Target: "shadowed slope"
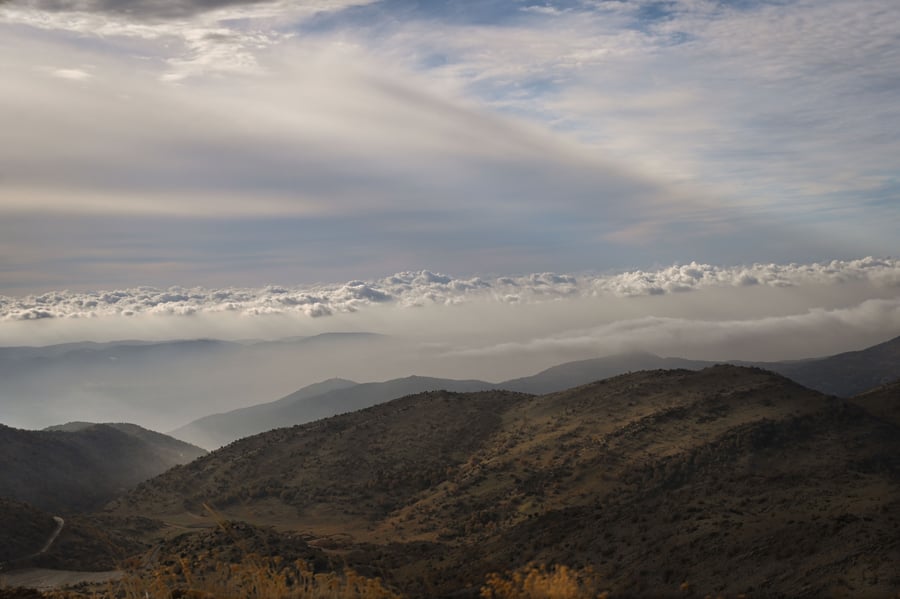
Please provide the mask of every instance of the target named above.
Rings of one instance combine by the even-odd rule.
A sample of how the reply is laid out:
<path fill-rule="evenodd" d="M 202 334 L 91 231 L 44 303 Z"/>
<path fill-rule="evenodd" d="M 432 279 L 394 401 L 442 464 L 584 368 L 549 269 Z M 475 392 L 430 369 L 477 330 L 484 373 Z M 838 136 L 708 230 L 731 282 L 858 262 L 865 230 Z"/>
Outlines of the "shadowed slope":
<path fill-rule="evenodd" d="M 900 427 L 900 381 L 889 384 L 881 386 L 861 394 L 854 397 L 853 401 L 864 408 L 875 416 Z"/>
<path fill-rule="evenodd" d="M 76 423 L 67 427 L 75 430 L 61 431 L 26 431 L 0 425 L 0 495 L 28 503 L 49 511 L 67 513 L 97 507 L 136 484 L 160 473 L 177 464 L 185 463 L 206 453 L 201 449 L 169 437 L 133 425 Z"/>
<path fill-rule="evenodd" d="M 51 515 L 41 511 L 29 505 L 0 497 L 0 567 L 5 562 L 38 553 L 57 526 Z"/>

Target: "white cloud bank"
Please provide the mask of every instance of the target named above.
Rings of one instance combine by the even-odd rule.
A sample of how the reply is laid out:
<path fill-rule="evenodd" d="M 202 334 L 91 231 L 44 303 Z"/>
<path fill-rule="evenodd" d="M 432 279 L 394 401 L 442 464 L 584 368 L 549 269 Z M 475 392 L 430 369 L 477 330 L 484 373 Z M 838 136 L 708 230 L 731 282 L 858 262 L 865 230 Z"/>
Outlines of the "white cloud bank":
<path fill-rule="evenodd" d="M 136 288 L 90 292 L 64 291 L 0 299 L 0 339 L 3 345 L 47 345 L 65 342 L 135 340 L 120 345 L 144 348 L 144 341 L 208 338 L 239 340 L 268 339 L 277 343 L 172 343 L 134 351 L 79 345 L 41 350 L 3 350 L 7 358 L 41 353 L 75 357 L 52 369 L 40 360 L 9 361 L 0 396 L 5 422 L 35 427 L 95 414 L 95 418 L 134 420 L 165 430 L 206 414 L 275 399 L 304 386 L 336 375 L 362 382 L 416 375 L 500 381 L 533 373 L 563 362 L 634 351 L 709 360 L 782 360 L 821 356 L 868 347 L 900 335 L 900 260 L 870 258 L 805 264 L 759 264 L 731 267 L 695 263 L 614 274 L 536 274 L 521 276 L 452 277 L 428 271 L 406 272 L 378 279 L 332 284 L 246 288 Z M 382 335 L 334 335 L 313 340 L 297 339 L 328 332 L 370 332 Z M 86 370 L 78 356 L 84 356 L 93 366 Z"/>
<path fill-rule="evenodd" d="M 673 266 L 655 271 L 636 271 L 607 275 L 580 275 L 540 273 L 523 276 L 458 278 L 428 271 L 398 273 L 383 279 L 290 287 L 234 288 L 213 289 L 172 287 L 167 289 L 144 287 L 120 290 L 85 292 L 60 291 L 21 297 L 0 297 L 0 321 L 88 318 L 125 318 L 143 315 L 189 318 L 196 315 L 229 312 L 248 317 L 275 315 L 298 315 L 313 318 L 356 312 L 377 304 L 390 304 L 405 308 L 487 301 L 501 304 L 541 302 L 566 298 L 615 298 L 664 295 L 718 287 L 744 287 L 760 285 L 774 288 L 863 282 L 884 288 L 900 288 L 900 259 L 867 257 L 858 260 L 805 264 L 756 264 L 748 266 L 724 267 L 693 263 Z"/>

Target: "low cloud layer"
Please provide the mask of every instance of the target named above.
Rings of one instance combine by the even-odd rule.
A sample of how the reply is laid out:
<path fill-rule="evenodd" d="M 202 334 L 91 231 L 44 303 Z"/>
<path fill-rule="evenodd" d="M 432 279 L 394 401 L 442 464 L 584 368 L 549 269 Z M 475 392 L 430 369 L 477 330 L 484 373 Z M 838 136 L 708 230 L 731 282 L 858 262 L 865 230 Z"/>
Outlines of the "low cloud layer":
<path fill-rule="evenodd" d="M 867 300 L 848 308 L 832 309 L 813 308 L 798 314 L 772 316 L 757 318 L 714 320 L 651 316 L 622 320 L 586 329 L 565 331 L 557 334 L 521 342 L 504 343 L 452 352 L 460 357 L 510 360 L 526 356 L 563 355 L 608 355 L 636 351 L 651 351 L 660 355 L 709 359 L 748 360 L 772 361 L 805 357 L 818 357 L 865 347 L 881 341 L 900 332 L 900 297 L 890 299 Z"/>
<path fill-rule="evenodd" d="M 9 347 L 76 343 L 46 348 L 0 348 L 4 385 L 0 395 L 4 423 L 34 428 L 73 419 L 131 419 L 165 431 L 206 414 L 272 400 L 328 377 L 343 377 L 362 382 L 417 375 L 499 381 L 531 374 L 563 362 L 634 351 L 709 360 L 784 360 L 820 356 L 864 348 L 900 335 L 900 260 L 871 258 L 804 264 L 759 264 L 731 267 L 695 263 L 613 274 L 535 274 L 522 276 L 456 277 L 425 271 L 398 273 L 384 278 L 335 284 L 246 288 L 135 288 L 89 292 L 65 291 L 18 297 L 0 297 L 0 339 Z M 86 341 L 132 340 L 107 346 L 80 343 Z M 169 342 L 203 338 L 235 341 Z M 377 335 L 318 335 L 334 333 L 377 333 Z M 34 356 L 56 356 L 50 362 Z"/>
<path fill-rule="evenodd" d="M 695 263 L 673 266 L 655 271 L 636 271 L 607 275 L 580 275 L 541 273 L 524 276 L 485 278 L 459 278 L 427 271 L 399 273 L 379 280 L 290 287 L 270 286 L 255 289 L 239 288 L 211 289 L 175 287 L 163 290 L 145 287 L 119 290 L 88 292 L 63 291 L 20 297 L 0 297 L 0 321 L 88 318 L 126 318 L 144 315 L 179 318 L 228 312 L 247 317 L 260 317 L 272 315 L 297 315 L 314 318 L 364 311 L 371 306 L 384 304 L 407 308 L 485 301 L 504 304 L 541 302 L 570 298 L 619 298 L 676 294 L 708 288 L 765 286 L 778 288 L 863 282 L 884 288 L 900 288 L 900 260 L 868 258 L 858 260 L 798 265 L 756 264 L 748 266 L 724 267 Z"/>

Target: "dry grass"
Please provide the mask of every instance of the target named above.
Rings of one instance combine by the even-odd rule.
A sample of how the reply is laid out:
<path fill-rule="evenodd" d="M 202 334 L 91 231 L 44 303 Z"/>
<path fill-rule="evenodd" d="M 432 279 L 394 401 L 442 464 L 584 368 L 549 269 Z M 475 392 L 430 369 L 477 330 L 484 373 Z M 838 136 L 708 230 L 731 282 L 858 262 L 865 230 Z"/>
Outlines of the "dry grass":
<path fill-rule="evenodd" d="M 506 574 L 493 573 L 488 576 L 485 584 L 481 589 L 480 596 L 484 599 L 606 599 L 608 592 L 603 590 L 602 581 L 593 568 L 573 569 L 563 565 L 548 567 L 544 565 L 536 566 L 532 565 Z"/>
<path fill-rule="evenodd" d="M 207 552 L 179 558 L 153 568 L 142 566 L 142 559 L 132 559 L 122 565 L 126 576 L 101 588 L 77 592 L 65 591 L 46 595 L 54 599 L 294 599 L 401 599 L 398 595 L 383 585 L 381 579 L 362 576 L 350 569 L 339 572 L 317 572 L 304 560 L 287 561 L 280 557 L 264 557 L 254 552 L 233 532 L 232 524 L 207 504 L 203 504 L 205 510 L 234 545 L 242 549 L 241 560 L 234 563 L 219 559 Z"/>
<path fill-rule="evenodd" d="M 68 591 L 45 595 L 57 599 L 96 599 L 105 598 L 128 599 L 341 599 L 348 598 L 383 599 L 400 599 L 397 595 L 383 585 L 379 579 L 364 577 L 350 570 L 343 572 L 314 573 L 305 562 L 282 563 L 279 558 L 269 559 L 251 555 L 239 563 L 231 564 L 200 559 L 190 562 L 183 560 L 178 564 L 145 571 L 131 571 L 123 578 L 100 589 L 75 592 Z"/>

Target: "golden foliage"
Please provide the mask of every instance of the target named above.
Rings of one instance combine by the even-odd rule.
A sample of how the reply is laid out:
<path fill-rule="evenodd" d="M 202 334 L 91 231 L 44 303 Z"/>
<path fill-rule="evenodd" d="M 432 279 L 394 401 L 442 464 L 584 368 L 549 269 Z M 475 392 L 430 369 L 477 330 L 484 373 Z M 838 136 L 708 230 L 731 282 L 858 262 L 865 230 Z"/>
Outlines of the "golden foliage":
<path fill-rule="evenodd" d="M 579 569 L 573 569 L 563 565 L 555 565 L 551 567 L 531 565 L 507 574 L 493 573 L 488 576 L 480 594 L 483 599 L 605 599 L 609 592 L 603 591 L 600 576 L 590 567 Z"/>
<path fill-rule="evenodd" d="M 161 567 L 153 570 L 132 572 L 103 590 L 81 595 L 81 597 L 131 599 L 345 599 L 353 598 L 376 599 L 400 599 L 397 595 L 383 585 L 379 579 L 364 577 L 349 569 L 344 572 L 314 573 L 304 561 L 285 564 L 278 558 L 266 559 L 251 555 L 238 563 L 229 564 L 218 561 L 206 563 L 201 559 L 188 563 L 183 560 L 175 566 Z"/>

